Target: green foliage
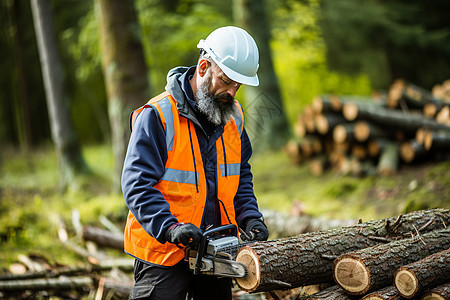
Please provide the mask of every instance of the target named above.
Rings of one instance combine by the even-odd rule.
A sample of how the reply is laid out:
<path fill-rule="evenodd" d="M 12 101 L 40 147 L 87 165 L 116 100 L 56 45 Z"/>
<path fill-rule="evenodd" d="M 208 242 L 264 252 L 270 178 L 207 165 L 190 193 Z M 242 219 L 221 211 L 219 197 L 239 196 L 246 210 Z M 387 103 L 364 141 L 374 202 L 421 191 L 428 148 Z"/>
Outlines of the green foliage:
<path fill-rule="evenodd" d="M 327 59 L 332 69 L 355 74 L 363 72 L 369 75 L 373 86 L 378 89 L 382 88 L 386 89 L 393 80 L 400 77 L 427 88 L 450 77 L 450 24 L 448 20 L 449 2 L 445 0 L 431 1 L 424 0 L 410 1 L 382 1 L 372 0 L 368 1 L 348 0 L 336 1 L 324 0 L 322 6 L 322 15 L 321 24 L 327 48 Z"/>
<path fill-rule="evenodd" d="M 273 40 L 272 45 L 275 68 L 278 76 L 288 117 L 291 123 L 295 122 L 300 112 L 306 105 L 310 104 L 315 96 L 325 93 L 332 93 L 346 95 L 367 95 L 371 93 L 371 87 L 368 77 L 363 74 L 352 76 L 330 71 L 327 66 L 325 54 L 326 50 L 325 45 L 319 25 L 320 11 L 318 0 L 310 0 L 306 1 L 286 1 L 285 5 L 278 6 L 274 13 L 273 30 Z"/>
<path fill-rule="evenodd" d="M 198 57 L 198 50 L 196 46 L 199 40 L 206 37 L 214 28 L 231 24 L 230 18 L 221 11 L 217 3 L 211 3 L 207 1 L 197 1 L 187 0 L 175 1 L 171 4 L 162 5 L 159 0 L 137 0 L 136 5 L 138 11 L 146 57 L 151 73 L 151 78 L 154 88 L 155 94 L 162 92 L 166 83 L 166 76 L 169 70 L 176 66 L 185 65 L 190 66 L 196 64 Z"/>

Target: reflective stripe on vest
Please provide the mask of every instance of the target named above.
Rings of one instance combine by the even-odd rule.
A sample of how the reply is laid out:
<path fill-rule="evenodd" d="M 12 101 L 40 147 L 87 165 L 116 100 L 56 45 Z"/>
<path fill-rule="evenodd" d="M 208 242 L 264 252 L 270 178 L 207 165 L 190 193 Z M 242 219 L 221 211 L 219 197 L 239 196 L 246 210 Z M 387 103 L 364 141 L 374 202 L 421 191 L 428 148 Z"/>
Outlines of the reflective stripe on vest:
<path fill-rule="evenodd" d="M 184 117 L 180 116 L 176 108 L 176 101 L 166 92 L 152 99 L 144 106 L 132 113 L 131 126 L 142 110 L 151 107 L 155 108 L 158 112 L 165 131 L 168 156 L 165 167 L 165 172 L 160 180 L 154 187 L 159 190 L 170 206 L 171 213 L 177 218 L 178 222 L 192 223 L 200 228 L 207 194 L 206 180 L 201 153 L 194 124 Z M 216 141 L 217 163 L 217 182 L 218 198 L 222 202 L 221 213 L 221 224 L 229 224 L 228 218 L 236 226 L 234 203 L 234 198 L 239 184 L 241 156 L 241 142 L 240 138 L 243 128 L 243 116 L 241 108 L 236 101 L 240 113 L 224 126 L 224 134 Z M 184 251 L 173 244 L 167 243 L 161 244 L 143 229 L 131 212 L 129 212 L 125 232 L 125 241 L 124 248 L 127 253 L 142 260 L 152 263 L 165 266 L 173 266 L 184 258 Z"/>

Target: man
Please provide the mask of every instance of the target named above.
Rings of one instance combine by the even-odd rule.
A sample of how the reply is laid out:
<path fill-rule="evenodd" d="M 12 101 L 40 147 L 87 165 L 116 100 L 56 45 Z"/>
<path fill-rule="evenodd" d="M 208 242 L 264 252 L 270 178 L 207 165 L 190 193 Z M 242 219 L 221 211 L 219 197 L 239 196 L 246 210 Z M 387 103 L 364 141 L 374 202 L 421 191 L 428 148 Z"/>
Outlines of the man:
<path fill-rule="evenodd" d="M 266 241 L 268 234 L 253 191 L 252 176 L 248 161 L 252 151 L 248 136 L 243 126 L 244 116 L 241 107 L 234 97 L 241 84 L 259 85 L 257 73 L 259 57 L 258 49 L 252 37 L 244 29 L 228 26 L 213 31 L 206 39 L 199 42 L 200 56 L 197 65 L 190 68 L 180 67 L 171 70 L 167 77 L 166 92 L 152 99 L 145 105 L 133 113 L 131 119 L 132 132 L 122 173 L 122 189 L 129 211 L 125 232 L 124 251 L 136 258 L 135 265 L 135 285 L 129 299 L 231 299 L 231 279 L 205 275 L 193 275 L 184 259 L 184 246 L 198 244 L 203 231 L 209 228 L 231 223 L 237 225 L 243 233 L 242 238 Z"/>

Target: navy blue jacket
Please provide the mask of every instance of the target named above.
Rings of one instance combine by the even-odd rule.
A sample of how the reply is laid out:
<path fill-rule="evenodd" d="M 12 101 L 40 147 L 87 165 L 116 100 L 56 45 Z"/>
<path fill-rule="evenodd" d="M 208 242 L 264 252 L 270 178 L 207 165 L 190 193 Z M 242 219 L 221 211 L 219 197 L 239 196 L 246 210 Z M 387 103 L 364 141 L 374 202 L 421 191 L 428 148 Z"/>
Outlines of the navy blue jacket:
<path fill-rule="evenodd" d="M 124 164 L 121 183 L 124 197 L 128 207 L 142 227 L 152 236 L 162 243 L 166 242 L 164 234 L 169 227 L 179 221 L 171 214 L 169 205 L 159 190 L 154 188 L 164 173 L 167 154 L 164 128 L 156 110 L 151 107 L 143 110 L 137 117 L 133 127 Z M 207 184 L 207 197 L 201 225 L 202 230 L 209 225 L 215 226 L 220 225 L 220 208 L 217 200 L 216 159 L 216 142 L 224 130 L 224 126 L 215 126 L 209 122 L 203 114 L 197 111 L 189 80 L 196 68 L 178 67 L 170 71 L 167 77 L 166 89 L 177 102 L 177 108 L 181 116 L 187 118 L 194 123 L 200 147 Z M 251 168 L 249 162 L 252 152 L 251 145 L 247 134 L 244 128 L 241 139 L 241 155 L 240 182 L 234 201 L 237 225 L 245 229 L 245 223 L 251 218 L 261 218 L 253 188 Z"/>

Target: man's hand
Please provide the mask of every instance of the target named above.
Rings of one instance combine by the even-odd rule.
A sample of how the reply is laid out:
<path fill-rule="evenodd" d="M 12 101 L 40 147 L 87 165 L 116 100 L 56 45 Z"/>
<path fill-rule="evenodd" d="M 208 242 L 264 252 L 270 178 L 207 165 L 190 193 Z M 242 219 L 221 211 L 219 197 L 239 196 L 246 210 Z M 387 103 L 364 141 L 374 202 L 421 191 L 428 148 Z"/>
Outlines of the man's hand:
<path fill-rule="evenodd" d="M 263 221 L 260 219 L 251 219 L 247 221 L 244 234 L 241 235 L 241 239 L 244 241 L 249 241 L 253 240 L 260 241 L 264 241 L 268 239 L 269 233 L 267 228 Z"/>
<path fill-rule="evenodd" d="M 194 246 L 198 245 L 202 236 L 202 231 L 197 227 L 193 224 L 189 223 L 183 224 L 185 223 L 176 223 L 167 230 L 165 234 L 167 241 L 174 244 L 182 244 L 186 247 L 189 243 Z"/>

